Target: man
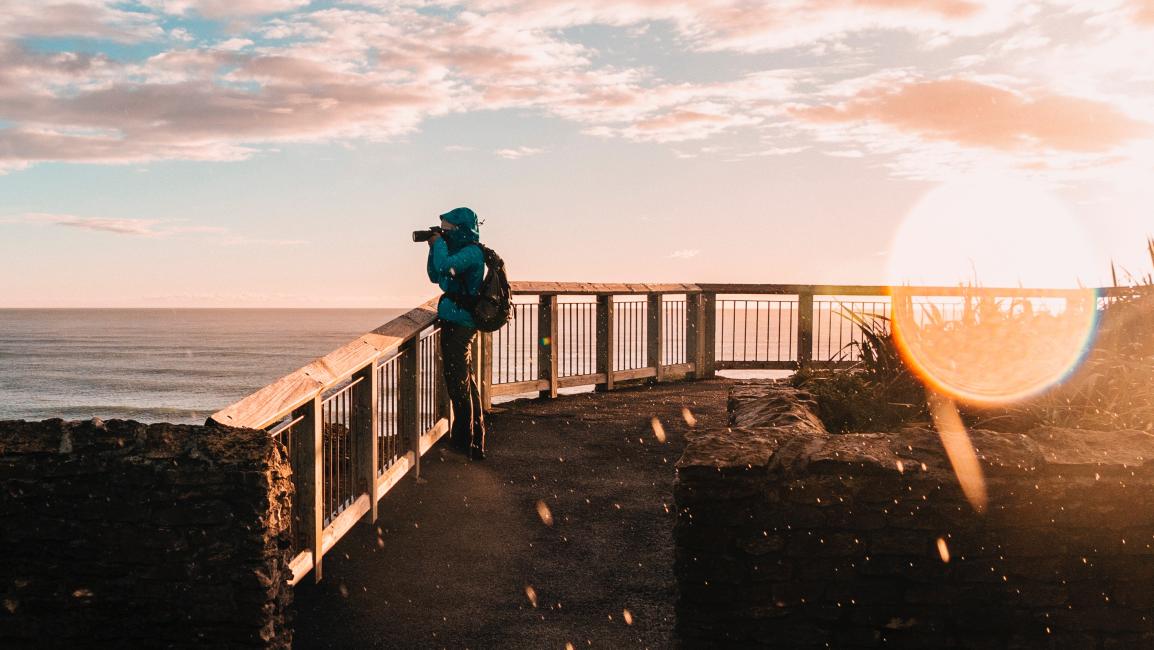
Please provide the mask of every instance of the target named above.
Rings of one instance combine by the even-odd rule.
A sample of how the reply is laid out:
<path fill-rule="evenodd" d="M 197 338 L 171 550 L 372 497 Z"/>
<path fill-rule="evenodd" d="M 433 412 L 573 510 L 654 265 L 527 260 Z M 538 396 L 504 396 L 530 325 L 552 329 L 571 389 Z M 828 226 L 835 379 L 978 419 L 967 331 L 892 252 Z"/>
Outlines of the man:
<path fill-rule="evenodd" d="M 438 304 L 438 319 L 445 380 L 454 415 L 450 435 L 450 446 L 466 453 L 471 460 L 485 459 L 485 427 L 478 384 L 472 371 L 471 351 L 477 332 L 471 313 L 462 303 L 467 301 L 462 296 L 478 296 L 485 271 L 484 256 L 480 246 L 472 245 L 480 240 L 477 216 L 471 209 L 462 207 L 441 215 L 441 226 L 445 235 L 435 235 L 429 240 L 428 277 L 445 292 Z"/>

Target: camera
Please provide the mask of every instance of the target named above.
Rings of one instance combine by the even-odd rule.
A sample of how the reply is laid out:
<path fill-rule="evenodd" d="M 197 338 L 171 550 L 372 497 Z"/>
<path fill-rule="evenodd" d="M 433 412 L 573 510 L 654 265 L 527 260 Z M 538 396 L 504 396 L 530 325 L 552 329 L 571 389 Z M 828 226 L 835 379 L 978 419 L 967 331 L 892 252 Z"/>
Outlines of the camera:
<path fill-rule="evenodd" d="M 427 242 L 435 235 L 443 235 L 444 233 L 443 229 L 437 225 L 424 230 L 413 231 L 412 236 L 412 242 Z"/>

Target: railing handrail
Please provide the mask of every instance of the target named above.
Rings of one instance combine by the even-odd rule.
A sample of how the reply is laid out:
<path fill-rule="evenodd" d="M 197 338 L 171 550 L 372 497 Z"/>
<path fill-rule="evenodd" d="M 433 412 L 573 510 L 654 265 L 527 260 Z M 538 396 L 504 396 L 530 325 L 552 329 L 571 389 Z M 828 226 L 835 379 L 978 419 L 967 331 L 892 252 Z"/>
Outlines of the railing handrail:
<path fill-rule="evenodd" d="M 337 385 L 376 360 L 395 354 L 405 343 L 415 338 L 436 320 L 437 298 L 433 298 L 324 356 L 319 358 L 210 416 L 210 420 L 223 425 L 252 428 L 264 428 L 274 423 L 323 392 Z"/>
<path fill-rule="evenodd" d="M 696 284 L 674 283 L 600 283 L 521 281 L 510 282 L 511 290 L 514 295 L 619 295 L 700 293 L 701 289 Z"/>
<path fill-rule="evenodd" d="M 830 285 L 753 283 L 601 283 L 519 281 L 510 283 L 513 295 L 609 295 L 684 294 L 702 293 L 752 295 L 796 295 L 801 294 L 858 296 L 889 296 L 896 292 L 919 296 L 959 297 L 964 296 L 1023 297 L 1067 297 L 1083 295 L 1090 290 L 1104 297 L 1130 295 L 1142 289 L 1131 287 L 1068 288 L 1048 288 L 960 286 Z"/>

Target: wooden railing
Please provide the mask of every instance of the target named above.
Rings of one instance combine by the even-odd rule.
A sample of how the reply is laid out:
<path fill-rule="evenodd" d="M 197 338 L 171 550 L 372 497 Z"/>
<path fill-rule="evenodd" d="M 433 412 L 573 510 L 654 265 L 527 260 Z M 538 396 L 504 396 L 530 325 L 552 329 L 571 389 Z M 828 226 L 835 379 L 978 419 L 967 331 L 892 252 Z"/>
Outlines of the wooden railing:
<path fill-rule="evenodd" d="M 1049 302 L 1087 299 L 1087 291 L 1008 288 L 910 287 L 735 284 L 611 284 L 515 282 L 516 318 L 496 333 L 480 335 L 472 354 L 486 409 L 495 397 L 529 394 L 551 399 L 562 389 L 586 386 L 603 392 L 629 382 L 708 378 L 725 369 L 791 369 L 814 365 L 845 367 L 857 359 L 854 343 L 860 335 L 849 314 L 888 316 L 892 297 L 933 303 L 938 311 L 949 314 L 962 301 L 978 297 Z M 435 298 L 214 414 L 209 420 L 225 425 L 266 429 L 286 444 L 295 478 L 293 584 L 312 571 L 321 580 L 323 555 L 365 515 L 376 522 L 378 502 L 407 472 L 419 477 L 421 456 L 448 431 L 451 409 L 442 383 Z M 1127 294 L 1130 289 L 1098 289 L 1099 301 Z"/>
<path fill-rule="evenodd" d="M 421 456 L 448 430 L 449 406 L 441 377 L 435 300 L 431 300 L 211 416 L 210 420 L 224 425 L 266 429 L 286 444 L 294 476 L 293 535 L 297 552 L 292 563 L 294 585 L 311 570 L 320 581 L 323 555 L 367 513 L 375 523 L 378 501 L 410 470 L 419 477 Z"/>

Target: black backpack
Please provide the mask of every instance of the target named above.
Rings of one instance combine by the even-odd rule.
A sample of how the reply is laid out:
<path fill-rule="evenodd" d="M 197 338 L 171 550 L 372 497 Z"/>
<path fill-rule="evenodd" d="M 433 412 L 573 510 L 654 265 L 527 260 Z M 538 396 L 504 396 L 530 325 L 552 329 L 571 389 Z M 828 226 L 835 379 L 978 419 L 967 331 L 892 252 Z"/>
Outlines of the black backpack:
<path fill-rule="evenodd" d="M 478 330 L 486 332 L 495 332 L 513 318 L 513 314 L 510 285 L 508 281 L 503 260 L 495 251 L 479 243 L 473 243 L 482 250 L 486 271 L 477 296 L 457 293 L 446 294 L 457 304 L 468 310 Z"/>

